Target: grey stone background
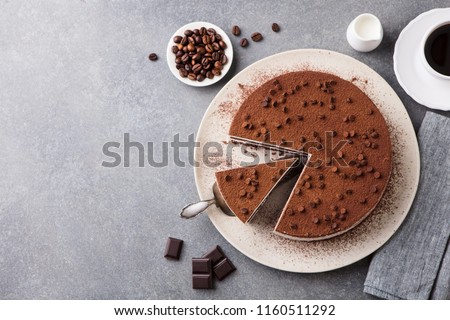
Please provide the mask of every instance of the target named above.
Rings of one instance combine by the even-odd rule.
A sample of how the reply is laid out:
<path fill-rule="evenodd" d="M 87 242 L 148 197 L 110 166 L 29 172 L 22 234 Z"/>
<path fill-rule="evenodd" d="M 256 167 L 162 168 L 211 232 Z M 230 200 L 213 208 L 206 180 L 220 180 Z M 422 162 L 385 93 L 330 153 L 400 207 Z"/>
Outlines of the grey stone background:
<path fill-rule="evenodd" d="M 127 132 L 135 142 L 155 141 L 156 159 L 161 157 L 161 141 L 171 141 L 177 132 L 184 141 L 188 135 L 196 132 L 208 104 L 228 79 L 253 62 L 272 54 L 295 48 L 326 48 L 347 54 L 364 62 L 381 74 L 401 97 L 417 130 L 427 109 L 414 102 L 400 87 L 393 72 L 392 57 L 395 41 L 405 25 L 419 14 L 432 8 L 449 6 L 449 1 L 191 1 L 4 1 L 0 2 L 0 168 L 0 299 L 326 299 L 369 299 L 362 291 L 370 257 L 340 270 L 317 274 L 297 274 L 278 271 L 258 264 L 244 256 L 225 241 L 206 217 L 184 222 L 176 216 L 183 205 L 197 199 L 192 166 L 177 167 L 172 162 L 165 168 L 137 167 L 137 154 L 132 154 L 132 167 L 103 168 L 102 145 L 109 141 L 123 142 L 123 135 Z M 228 32 L 233 24 L 239 24 L 247 37 L 256 30 L 264 34 L 265 39 L 244 49 L 239 47 L 237 38 L 231 36 L 235 49 L 235 61 L 227 78 L 208 88 L 192 88 L 181 83 L 170 74 L 165 61 L 166 44 L 173 32 L 186 23 L 197 20 L 211 21 Z M 191 290 L 190 258 L 201 255 L 215 244 L 220 244 L 239 270 L 211 291 Z M 372 53 L 360 54 L 351 49 L 345 39 L 346 26 L 355 16 L 365 11 L 379 16 L 386 35 L 380 47 Z M 186 240 L 180 262 L 168 261 L 162 257 L 166 239 L 168 235 Z M 270 30 L 271 22 L 278 22 L 283 30 L 277 35 Z M 158 62 L 151 62 L 146 58 L 151 51 L 160 55 Z M 188 160 L 186 151 L 181 158 Z"/>

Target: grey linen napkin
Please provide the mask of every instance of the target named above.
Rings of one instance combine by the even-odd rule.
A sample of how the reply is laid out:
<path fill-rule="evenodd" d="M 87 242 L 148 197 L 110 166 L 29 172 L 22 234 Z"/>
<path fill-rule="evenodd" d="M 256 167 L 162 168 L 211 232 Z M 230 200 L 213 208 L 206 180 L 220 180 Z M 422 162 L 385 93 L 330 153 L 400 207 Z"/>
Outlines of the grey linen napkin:
<path fill-rule="evenodd" d="M 421 154 L 421 173 L 418 190 L 411 210 L 400 228 L 394 235 L 374 256 L 371 262 L 364 286 L 364 292 L 386 299 L 450 299 L 450 250 L 449 246 L 450 228 L 450 119 L 431 112 L 427 112 L 418 134 L 419 146 Z"/>

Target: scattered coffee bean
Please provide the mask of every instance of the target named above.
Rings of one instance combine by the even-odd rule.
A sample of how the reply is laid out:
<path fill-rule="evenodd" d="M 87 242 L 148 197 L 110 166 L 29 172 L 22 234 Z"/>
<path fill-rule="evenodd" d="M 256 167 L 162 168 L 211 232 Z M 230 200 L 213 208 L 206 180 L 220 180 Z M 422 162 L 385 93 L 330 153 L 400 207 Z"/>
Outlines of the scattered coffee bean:
<path fill-rule="evenodd" d="M 156 53 L 151 53 L 149 56 L 149 60 L 154 61 L 158 60 L 158 57 Z"/>
<path fill-rule="evenodd" d="M 280 28 L 278 24 L 277 23 L 273 23 L 272 26 L 272 31 L 277 32 L 281 31 L 280 30 Z"/>
<path fill-rule="evenodd" d="M 263 38 L 262 34 L 258 32 L 254 32 L 251 36 L 251 38 L 254 42 L 258 42 L 262 40 Z"/>
<path fill-rule="evenodd" d="M 232 28 L 232 34 L 236 36 L 239 36 L 241 33 L 240 27 L 236 25 L 235 24 Z"/>
<path fill-rule="evenodd" d="M 245 38 L 242 38 L 240 41 L 240 46 L 243 47 L 247 47 L 249 45 L 249 41 Z"/>

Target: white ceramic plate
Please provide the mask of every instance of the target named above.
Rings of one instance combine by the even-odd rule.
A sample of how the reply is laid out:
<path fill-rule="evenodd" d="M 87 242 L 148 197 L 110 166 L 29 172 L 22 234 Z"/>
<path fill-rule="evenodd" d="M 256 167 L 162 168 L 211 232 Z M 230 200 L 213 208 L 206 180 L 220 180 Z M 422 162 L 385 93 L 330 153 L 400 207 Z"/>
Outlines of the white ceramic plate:
<path fill-rule="evenodd" d="M 420 58 L 421 42 L 427 31 L 435 25 L 445 22 L 450 21 L 450 8 L 444 8 L 442 9 L 434 9 L 421 14 L 409 23 L 400 34 L 395 46 L 394 57 L 394 70 L 400 84 L 407 93 L 410 96 L 419 103 L 433 109 L 443 110 L 447 111 L 450 110 L 450 80 L 439 79 L 427 72 Z"/>
<path fill-rule="evenodd" d="M 213 141 L 226 149 L 229 141 L 228 130 L 233 117 L 242 102 L 251 90 L 273 77 L 289 71 L 312 70 L 330 73 L 352 82 L 366 93 L 378 107 L 386 119 L 390 129 L 393 146 L 393 171 L 383 198 L 373 213 L 358 226 L 345 234 L 328 240 L 309 242 L 294 241 L 275 235 L 272 231 L 277 217 L 261 219 L 246 225 L 234 217 L 227 216 L 214 206 L 208 209 L 209 218 L 223 237 L 244 254 L 258 262 L 277 269 L 295 272 L 322 272 L 342 267 L 362 259 L 376 250 L 392 236 L 407 215 L 415 195 L 419 178 L 420 163 L 418 146 L 414 130 L 409 117 L 402 103 L 394 91 L 383 78 L 366 65 L 346 55 L 326 50 L 305 49 L 285 52 L 260 60 L 245 69 L 228 82 L 211 103 L 204 116 L 197 135 L 201 147 L 196 149 L 195 160 L 202 164 L 195 168 L 196 185 L 201 199 L 212 199 L 212 186 L 214 182 L 214 172 L 225 168 L 229 161 L 223 156 L 212 157 L 220 166 L 212 167 L 203 162 L 206 155 L 203 149 L 205 143 Z M 242 160 L 238 152 L 234 152 L 233 167 Z"/>
<path fill-rule="evenodd" d="M 232 65 L 233 59 L 233 49 L 232 44 L 229 38 L 225 32 L 219 27 L 211 23 L 205 22 L 193 22 L 185 25 L 179 29 L 174 33 L 170 39 L 167 47 L 166 58 L 169 68 L 173 75 L 179 80 L 188 85 L 198 87 L 203 87 L 211 85 L 217 82 L 223 78 L 227 73 Z M 222 36 L 223 40 L 227 45 L 227 47 L 224 51 L 227 56 L 228 61 L 223 68 L 220 76 L 215 76 L 213 79 L 205 78 L 202 82 L 189 80 L 188 78 L 183 78 L 179 75 L 179 71 L 177 70 L 175 60 L 175 56 L 172 52 L 172 46 L 176 44 L 173 41 L 174 36 L 179 35 L 184 37 L 184 31 L 190 29 L 192 30 L 202 28 L 200 27 L 210 28 L 214 28 L 218 34 Z"/>

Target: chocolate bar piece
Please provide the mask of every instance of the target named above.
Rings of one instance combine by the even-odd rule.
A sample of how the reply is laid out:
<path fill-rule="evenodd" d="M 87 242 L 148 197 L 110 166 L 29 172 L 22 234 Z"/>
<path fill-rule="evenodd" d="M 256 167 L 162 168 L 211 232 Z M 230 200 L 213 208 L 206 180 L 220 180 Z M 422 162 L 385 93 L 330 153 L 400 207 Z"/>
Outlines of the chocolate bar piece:
<path fill-rule="evenodd" d="M 215 266 L 218 262 L 226 257 L 221 248 L 219 247 L 221 246 L 216 245 L 215 247 L 211 249 L 212 250 L 203 256 L 205 258 L 210 258 L 212 262 L 212 265 Z"/>
<path fill-rule="evenodd" d="M 211 259 L 207 258 L 192 258 L 192 284 L 194 289 L 213 289 L 213 280 Z"/>
<path fill-rule="evenodd" d="M 228 258 L 224 258 L 218 263 L 214 266 L 214 273 L 216 277 L 217 277 L 219 281 L 223 280 L 225 278 L 234 271 L 236 270 L 235 266 L 232 263 Z"/>
<path fill-rule="evenodd" d="M 206 254 L 205 253 L 204 258 L 210 258 L 212 262 L 214 273 L 218 280 L 221 281 L 234 271 L 236 270 L 235 266 L 232 263 L 227 257 L 218 245 L 213 248 Z"/>
<path fill-rule="evenodd" d="M 169 237 L 166 244 L 164 257 L 173 259 L 178 260 L 179 260 L 183 243 L 183 240 L 178 239 L 170 237 Z"/>
<path fill-rule="evenodd" d="M 192 277 L 192 281 L 193 289 L 211 289 L 213 288 L 212 279 L 212 274 L 193 274 Z"/>
<path fill-rule="evenodd" d="M 193 258 L 192 261 L 192 273 L 195 274 L 210 274 L 212 270 L 211 261 L 211 259 L 207 258 Z"/>

